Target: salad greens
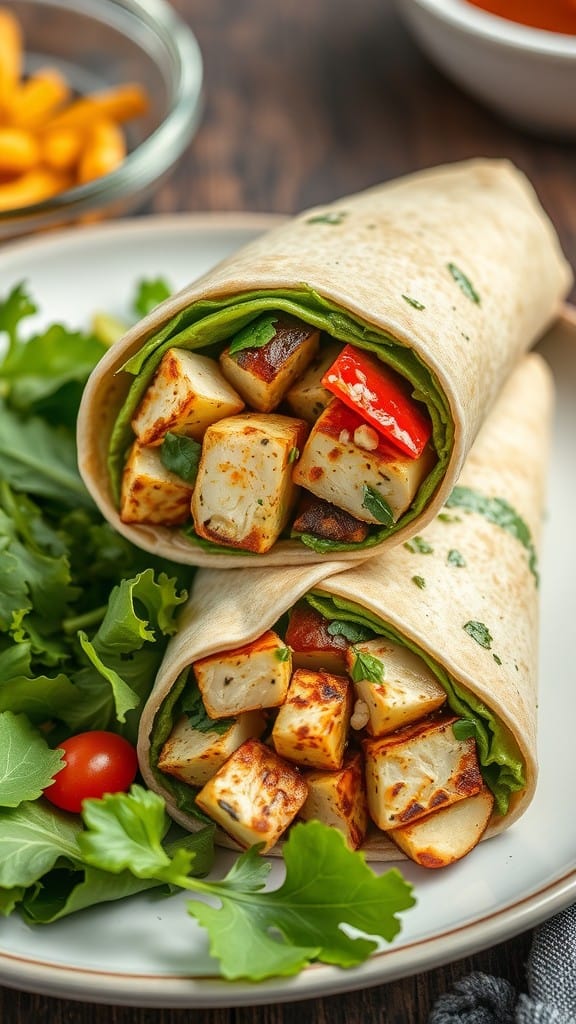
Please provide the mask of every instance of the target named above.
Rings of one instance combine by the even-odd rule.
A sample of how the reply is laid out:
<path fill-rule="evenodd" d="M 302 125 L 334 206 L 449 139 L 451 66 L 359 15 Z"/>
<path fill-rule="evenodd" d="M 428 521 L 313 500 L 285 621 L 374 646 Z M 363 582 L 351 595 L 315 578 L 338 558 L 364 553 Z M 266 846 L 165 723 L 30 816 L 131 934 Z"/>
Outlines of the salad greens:
<path fill-rule="evenodd" d="M 349 967 L 362 962 L 376 947 L 375 935 L 391 942 L 401 926 L 396 915 L 414 904 L 410 887 L 395 868 L 378 877 L 360 854 L 349 851 L 340 832 L 314 821 L 294 827 L 284 849 L 285 881 L 274 891 L 264 889 L 270 867 L 255 846 L 242 855 L 221 882 L 205 879 L 214 862 L 214 827 L 211 823 L 192 836 L 169 822 L 163 799 L 136 783 L 129 792 L 84 801 L 82 816 L 60 811 L 42 796 L 63 763 L 58 744 L 73 734 L 98 729 L 118 732 L 135 743 L 139 718 L 189 586 L 193 570 L 145 554 L 114 532 L 99 514 L 81 480 L 76 466 L 75 423 L 84 384 L 104 350 L 128 326 L 105 313 L 96 315 L 89 331 L 72 331 L 58 323 L 26 338 L 23 326 L 38 310 L 22 283 L 0 302 L 0 916 L 18 912 L 28 924 L 46 924 L 96 904 L 121 899 L 152 888 L 165 895 L 181 889 L 195 894 L 187 909 L 206 931 L 224 977 L 259 980 L 276 975 L 292 975 L 314 960 Z M 161 280 L 140 282 L 132 307 L 132 318 L 143 316 L 169 292 L 166 283 Z M 166 457 L 188 460 L 193 473 L 194 453 L 175 445 Z M 358 933 L 352 938 L 340 925 L 352 925 Z"/>

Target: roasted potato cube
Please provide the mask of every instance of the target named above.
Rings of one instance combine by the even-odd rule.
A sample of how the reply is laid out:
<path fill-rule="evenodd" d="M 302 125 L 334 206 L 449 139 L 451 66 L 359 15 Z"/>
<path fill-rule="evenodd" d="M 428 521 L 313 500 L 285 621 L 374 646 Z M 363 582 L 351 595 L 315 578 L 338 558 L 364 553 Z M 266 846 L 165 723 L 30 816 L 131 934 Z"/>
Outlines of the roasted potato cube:
<path fill-rule="evenodd" d="M 141 444 L 148 445 L 159 444 L 168 431 L 191 437 L 199 441 L 203 438 L 207 426 L 220 419 L 240 412 L 244 407 L 244 402 L 224 377 L 215 359 L 177 348 L 171 348 L 164 355 L 152 382 L 146 391 L 132 420 L 132 428 Z"/>
<path fill-rule="evenodd" d="M 134 442 L 124 469 L 121 488 L 120 517 L 124 523 L 146 523 L 173 526 L 185 523 L 190 517 L 190 502 L 193 488 L 181 478 L 164 467 L 157 448 L 141 446 L 138 442 Z"/>
<path fill-rule="evenodd" d="M 337 399 L 334 399 L 313 426 L 293 474 L 294 481 L 317 496 L 345 510 L 358 519 L 368 523 L 377 524 L 386 521 L 373 513 L 374 502 L 369 499 L 370 492 L 380 497 L 388 506 L 394 522 L 410 507 L 420 485 L 432 467 L 435 457 L 428 446 L 419 458 L 412 458 L 391 447 L 375 429 Z"/>
<path fill-rule="evenodd" d="M 322 385 L 321 380 L 324 374 L 332 364 L 343 346 L 333 341 L 322 345 L 305 372 L 286 393 L 285 400 L 292 414 L 305 420 L 312 425 L 334 397 L 331 392 Z"/>
<path fill-rule="evenodd" d="M 222 733 L 214 731 L 203 732 L 193 727 L 187 716 L 181 716 L 162 748 L 158 761 L 158 767 L 161 771 L 195 787 L 202 787 L 237 748 L 248 739 L 260 737 L 266 728 L 266 717 L 255 710 L 241 715 Z"/>
<path fill-rule="evenodd" d="M 327 539 L 341 543 L 361 543 L 367 538 L 369 531 L 368 524 L 357 519 L 345 510 L 334 505 L 307 492 L 303 491 L 298 502 L 295 518 L 292 525 L 292 530 L 298 533 L 307 533 L 323 539 Z"/>
<path fill-rule="evenodd" d="M 420 865 L 427 868 L 439 868 L 447 866 L 469 853 L 480 840 L 491 818 L 494 800 L 489 788 L 485 787 L 475 795 L 464 799 L 436 812 L 430 814 L 416 822 L 393 830 L 389 833 L 390 837 L 407 856 Z"/>
<path fill-rule="evenodd" d="M 347 649 L 346 657 L 348 670 L 353 680 L 357 697 L 365 702 L 369 710 L 368 732 L 374 736 L 382 736 L 430 714 L 445 703 L 447 696 L 445 691 L 423 659 L 405 647 L 381 638 L 357 643 Z M 383 682 L 375 682 L 374 675 L 377 665 Z M 361 678 L 364 672 L 372 678 Z"/>
<path fill-rule="evenodd" d="M 266 314 L 256 322 L 268 321 L 275 333 L 267 343 L 260 347 L 246 347 L 231 356 L 229 345 L 220 356 L 221 371 L 250 407 L 261 412 L 270 412 L 278 406 L 293 383 L 304 371 L 315 355 L 319 344 L 319 331 L 297 319 L 286 314 L 280 313 L 271 315 Z"/>
<path fill-rule="evenodd" d="M 298 764 L 318 768 L 339 769 L 343 762 L 352 707 L 352 691 L 349 680 L 345 677 L 322 671 L 316 672 L 299 668 L 293 675 L 286 700 L 278 712 L 272 731 L 272 741 L 277 752 L 282 756 Z"/>
<path fill-rule="evenodd" d="M 267 852 L 277 842 L 298 813 L 306 798 L 307 785 L 300 771 L 277 755 L 272 749 L 255 739 L 250 739 L 240 746 L 197 794 L 196 802 L 203 811 L 244 848 L 257 843 L 264 843 L 263 852 Z"/>
<path fill-rule="evenodd" d="M 207 656 L 194 662 L 193 669 L 208 715 L 215 719 L 237 715 L 250 710 L 280 706 L 286 697 L 292 672 L 291 650 L 271 629 L 254 641 L 239 648 Z"/>
<path fill-rule="evenodd" d="M 323 670 L 330 673 L 343 674 L 346 670 L 346 653 L 348 643 L 344 636 L 329 633 L 329 621 L 306 602 L 300 602 L 291 610 L 285 636 L 285 640 L 292 650 L 292 664 L 294 668 L 304 668 L 317 671 Z"/>
<path fill-rule="evenodd" d="M 457 740 L 453 731 L 457 716 L 447 715 L 415 723 L 385 737 L 367 740 L 363 744 L 366 762 L 366 775 L 369 811 L 372 818 L 379 828 L 386 831 L 411 823 L 430 812 L 476 794 L 482 788 L 483 782 L 479 767 L 474 739 Z"/>
<path fill-rule="evenodd" d="M 318 820 L 343 832 L 348 846 L 353 849 L 359 848 L 364 840 L 368 825 L 368 814 L 362 755 L 357 751 L 346 756 L 342 769 L 334 771 L 311 770 L 305 773 L 305 777 L 308 788 L 308 796 L 298 816 L 303 820 Z"/>
<path fill-rule="evenodd" d="M 292 479 L 292 465 L 302 447 L 308 429 L 304 421 L 280 415 L 242 414 L 221 420 L 208 428 L 205 435 L 191 507 L 196 531 L 203 538 L 235 548 L 263 554 L 270 549 L 286 526 L 297 495 Z"/>

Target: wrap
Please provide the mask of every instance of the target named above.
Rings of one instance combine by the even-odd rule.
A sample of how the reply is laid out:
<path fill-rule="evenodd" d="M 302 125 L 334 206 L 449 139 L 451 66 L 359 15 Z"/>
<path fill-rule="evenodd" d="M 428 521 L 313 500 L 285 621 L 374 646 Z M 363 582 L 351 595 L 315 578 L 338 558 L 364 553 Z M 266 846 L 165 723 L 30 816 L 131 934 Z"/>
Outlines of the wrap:
<path fill-rule="evenodd" d="M 471 724 L 483 778 L 495 796 L 494 809 L 484 836 L 491 836 L 508 827 L 525 811 L 534 793 L 537 775 L 536 734 L 538 635 L 538 553 L 543 513 L 553 392 L 550 370 L 538 353 L 526 355 L 507 381 L 470 453 L 458 482 L 438 516 L 421 534 L 363 563 L 244 571 L 199 570 L 177 634 L 171 639 L 151 695 L 142 713 L 138 746 L 141 771 L 148 785 L 165 796 L 171 817 L 192 830 L 198 827 L 192 788 L 159 771 L 157 758 L 178 717 L 180 693 L 194 681 L 188 667 L 199 659 L 248 644 L 283 620 L 285 613 L 304 598 L 331 621 L 358 623 L 420 655 L 446 691 L 450 710 Z M 397 847 L 383 831 L 372 826 L 362 847 L 370 859 L 385 860 L 400 856 Z M 233 845 L 228 834 L 220 830 L 219 843 Z"/>
<path fill-rule="evenodd" d="M 305 565 L 329 559 L 362 560 L 418 532 L 436 515 L 452 489 L 480 427 L 513 366 L 556 317 L 573 278 L 554 231 L 525 176 L 507 161 L 479 159 L 424 171 L 305 212 L 269 231 L 159 306 L 112 347 L 94 371 L 86 387 L 78 421 L 79 467 L 87 488 L 112 526 L 142 548 L 180 562 L 222 568 L 262 565 Z M 421 474 L 404 510 L 390 513 L 385 470 L 363 480 L 363 459 L 368 465 L 382 436 L 371 428 L 357 446 L 349 431 L 336 432 L 337 446 L 329 451 L 342 472 L 319 516 L 320 527 L 296 526 L 286 511 L 293 497 L 260 490 L 266 473 L 256 473 L 243 491 L 241 516 L 252 517 L 257 533 L 265 528 L 257 519 L 278 512 L 281 532 L 264 553 L 236 546 L 217 532 L 200 536 L 189 520 L 172 525 L 122 520 L 118 511 L 125 458 L 134 441 L 133 420 L 168 350 L 215 354 L 256 323 L 268 328 L 277 316 L 293 317 L 319 333 L 319 355 L 335 340 L 389 367 L 431 427 Z M 222 460 L 207 484 L 215 513 L 205 523 L 227 520 L 244 484 L 232 481 L 244 453 L 238 447 L 226 463 Z M 350 514 L 368 535 L 353 539 L 351 529 L 324 529 L 339 495 L 345 496 L 349 485 L 356 488 L 356 510 Z M 284 471 L 306 489 L 325 467 L 302 470 L 302 444 L 293 437 L 284 450 Z M 296 421 L 279 406 L 271 419 Z M 252 486 L 253 501 L 243 501 Z M 189 511 L 190 494 L 181 499 Z"/>

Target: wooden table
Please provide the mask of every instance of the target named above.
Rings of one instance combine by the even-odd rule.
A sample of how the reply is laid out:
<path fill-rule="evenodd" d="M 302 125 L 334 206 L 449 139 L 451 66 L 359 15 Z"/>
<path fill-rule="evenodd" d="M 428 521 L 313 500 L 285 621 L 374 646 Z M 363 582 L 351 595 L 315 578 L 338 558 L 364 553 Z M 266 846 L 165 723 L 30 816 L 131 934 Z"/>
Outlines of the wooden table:
<path fill-rule="evenodd" d="M 205 110 L 198 136 L 170 179 L 160 188 L 144 213 L 204 210 L 244 210 L 292 213 L 303 207 L 334 198 L 418 168 L 479 155 L 508 157 L 528 173 L 559 232 L 568 258 L 576 267 L 576 147 L 570 143 L 534 138 L 509 126 L 462 94 L 422 57 L 396 17 L 391 0 L 281 0 L 172 0 L 196 33 L 205 58 Z M 4 1024 L 201 1024 L 293 1024 L 300 1020 L 345 1024 L 423 1024 L 436 997 L 473 969 L 507 978 L 517 989 L 525 989 L 525 963 L 531 939 L 527 932 L 499 946 L 428 973 L 357 993 L 277 1006 L 214 1010 L 148 1010 L 91 1005 L 0 989 L 0 1021 Z"/>

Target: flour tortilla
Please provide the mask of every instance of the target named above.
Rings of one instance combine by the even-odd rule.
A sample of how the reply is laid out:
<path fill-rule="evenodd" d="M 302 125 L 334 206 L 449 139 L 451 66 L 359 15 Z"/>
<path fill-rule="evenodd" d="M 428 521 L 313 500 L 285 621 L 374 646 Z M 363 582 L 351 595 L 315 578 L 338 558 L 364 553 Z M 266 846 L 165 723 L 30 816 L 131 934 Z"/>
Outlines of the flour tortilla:
<path fill-rule="evenodd" d="M 146 783 L 165 797 L 170 815 L 193 831 L 199 822 L 180 810 L 167 781 L 152 764 L 161 738 L 151 745 L 151 737 L 163 719 L 160 710 L 183 671 L 197 659 L 256 640 L 306 593 L 349 610 L 351 604 L 372 622 L 376 621 L 439 667 L 461 694 L 470 695 L 495 715 L 509 748 L 524 761 L 525 786 L 512 794 L 506 815 L 494 815 L 486 835 L 494 835 L 510 825 L 523 813 L 533 797 L 537 778 L 536 733 L 538 639 L 538 553 L 544 504 L 553 395 L 551 373 L 539 354 L 526 356 L 507 381 L 470 454 L 449 505 L 419 536 L 419 544 L 399 545 L 360 565 L 336 565 L 247 571 L 199 570 L 176 636 L 170 641 L 155 684 L 140 721 L 139 762 Z M 377 860 L 399 858 L 398 849 L 376 828 L 364 847 L 369 858 Z M 491 635 L 490 647 L 483 646 L 463 627 L 470 622 L 482 623 Z M 472 493 L 480 511 L 468 511 L 451 503 L 456 499 L 467 501 Z M 449 552 L 458 552 L 465 565 L 455 565 Z M 234 847 L 233 841 L 219 832 L 219 843 Z M 508 517 L 485 512 L 511 511 Z M 415 576 L 424 581 L 424 588 L 415 584 Z"/>
<path fill-rule="evenodd" d="M 85 391 L 78 422 L 79 467 L 87 488 L 112 526 L 141 548 L 183 563 L 221 568 L 311 564 L 331 558 L 347 561 L 363 560 L 421 530 L 436 514 L 450 492 L 479 429 L 511 369 L 558 315 L 573 278 L 554 230 L 526 177 L 508 161 L 477 159 L 420 172 L 306 212 L 274 228 L 162 304 L 111 348 L 92 374 Z M 118 484 L 124 453 L 131 441 L 128 390 L 136 378 L 142 394 L 160 358 L 154 340 L 161 330 L 184 345 L 174 323 L 186 324 L 201 311 L 204 343 L 214 337 L 206 327 L 209 310 L 224 310 L 227 317 L 238 317 L 250 295 L 273 309 L 279 306 L 278 295 L 303 295 L 309 308 L 332 312 L 332 324 L 341 322 L 340 310 L 358 333 L 365 329 L 382 358 L 419 368 L 418 392 L 427 400 L 436 395 L 437 446 L 445 449 L 435 478 L 422 488 L 413 509 L 391 533 L 383 527 L 376 546 L 318 552 L 296 539 L 281 539 L 264 555 L 197 546 L 175 528 L 121 523 L 112 479 Z M 108 463 L 111 436 L 114 450 L 112 475 Z M 124 406 L 124 428 L 113 427 Z M 131 374 L 122 368 L 130 360 Z"/>

